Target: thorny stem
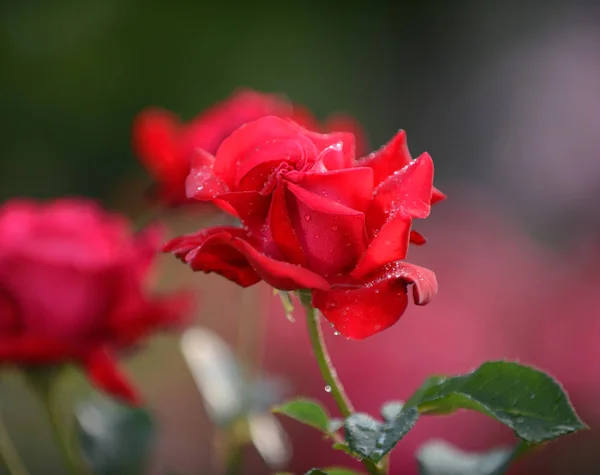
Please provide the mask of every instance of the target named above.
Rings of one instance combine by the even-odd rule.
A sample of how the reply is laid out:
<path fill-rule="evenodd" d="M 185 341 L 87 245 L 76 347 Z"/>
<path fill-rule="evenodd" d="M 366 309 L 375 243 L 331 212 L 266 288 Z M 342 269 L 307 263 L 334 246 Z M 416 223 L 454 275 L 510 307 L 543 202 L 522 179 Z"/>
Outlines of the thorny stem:
<path fill-rule="evenodd" d="M 305 309 L 308 331 L 314 354 L 317 360 L 318 365 L 324 380 L 340 411 L 345 419 L 354 413 L 354 409 L 350 400 L 346 393 L 334 367 L 326 347 L 319 319 L 319 315 L 312 306 L 310 293 L 301 291 L 297 293 Z M 381 467 L 367 459 L 363 459 L 362 463 L 371 475 L 383 475 L 387 474 L 387 470 L 386 466 Z"/>
<path fill-rule="evenodd" d="M 10 475 L 29 475 L 29 474 L 12 441 L 3 419 L 0 416 L 0 462 L 6 469 Z"/>

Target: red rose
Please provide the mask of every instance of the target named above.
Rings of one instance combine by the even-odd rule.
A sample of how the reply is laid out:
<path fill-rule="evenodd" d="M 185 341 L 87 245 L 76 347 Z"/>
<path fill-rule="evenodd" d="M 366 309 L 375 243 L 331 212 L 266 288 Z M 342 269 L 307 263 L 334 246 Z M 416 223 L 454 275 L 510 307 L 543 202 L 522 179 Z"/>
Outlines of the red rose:
<path fill-rule="evenodd" d="M 142 337 L 159 328 L 176 324 L 188 307 L 189 300 L 183 294 L 160 299 L 147 296 L 143 285 L 156 251 L 159 237 L 156 232 L 150 230 L 133 237 L 126 221 L 119 216 L 105 212 L 91 202 L 80 200 L 59 200 L 47 205 L 15 200 L 0 207 L 0 363 L 20 365 L 39 365 L 69 362 L 82 363 L 93 381 L 104 390 L 134 403 L 136 394 L 117 369 L 113 359 L 115 350 L 133 345 Z"/>
<path fill-rule="evenodd" d="M 268 115 L 293 118 L 312 130 L 320 130 L 321 126 L 307 109 L 294 106 L 283 98 L 276 95 L 259 93 L 251 90 L 240 90 L 224 101 L 215 105 L 187 124 L 182 124 L 176 116 L 170 112 L 155 108 L 144 110 L 135 120 L 133 131 L 133 143 L 135 152 L 157 182 L 159 198 L 168 204 L 177 205 L 188 201 L 185 192 L 185 181 L 190 169 L 190 161 L 199 148 L 214 155 L 223 140 L 239 127 L 244 124 Z M 361 144 L 367 141 L 359 124 L 351 118 L 338 114 L 325 123 L 324 130 L 347 130 L 356 133 L 361 139 Z"/>
<path fill-rule="evenodd" d="M 426 218 L 431 204 L 445 197 L 432 187 L 433 162 L 427 153 L 413 161 L 408 151 L 405 133 L 401 130 L 385 147 L 356 161 L 354 150 L 354 136 L 349 133 L 318 134 L 305 129 L 290 120 L 273 117 L 266 117 L 242 126 L 223 142 L 215 157 L 204 151 L 197 156 L 187 181 L 187 196 L 202 200 L 217 200 L 240 216 L 244 228 L 216 227 L 174 239 L 165 246 L 194 270 L 219 273 L 242 286 L 248 286 L 263 280 L 279 290 L 309 289 L 313 291 L 313 303 L 340 333 L 350 338 L 361 339 L 387 328 L 399 319 L 407 305 L 407 286 L 414 283 L 414 299 L 419 306 L 428 303 L 438 289 L 435 275 L 429 270 L 403 262 L 410 241 L 420 245 L 425 239 L 411 230 L 412 218 Z"/>

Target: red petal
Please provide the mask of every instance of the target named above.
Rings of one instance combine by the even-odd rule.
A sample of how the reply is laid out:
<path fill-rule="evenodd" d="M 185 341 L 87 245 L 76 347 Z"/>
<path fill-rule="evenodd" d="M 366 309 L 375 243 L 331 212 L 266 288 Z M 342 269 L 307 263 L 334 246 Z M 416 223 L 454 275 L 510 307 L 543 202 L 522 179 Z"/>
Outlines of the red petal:
<path fill-rule="evenodd" d="M 420 233 L 416 231 L 412 230 L 410 233 L 410 243 L 420 246 L 420 245 L 424 245 L 427 241 L 427 239 Z"/>
<path fill-rule="evenodd" d="M 135 152 L 144 164 L 158 180 L 163 181 L 160 177 L 170 177 L 174 175 L 178 176 L 182 165 L 177 154 L 177 140 L 180 127 L 178 119 L 173 113 L 159 109 L 149 109 L 140 113 L 134 121 L 133 130 L 133 144 Z"/>
<path fill-rule="evenodd" d="M 321 290 L 329 289 L 330 285 L 323 277 L 303 267 L 286 262 L 276 260 L 269 257 L 259 251 L 246 241 L 236 238 L 235 240 L 237 247 L 246 257 L 260 277 L 266 282 L 278 290 L 322 289 Z"/>
<path fill-rule="evenodd" d="M 396 212 L 381 228 L 378 233 L 372 240 L 366 251 L 359 261 L 356 267 L 352 272 L 352 277 L 360 279 L 388 263 L 404 259 L 406 256 L 409 245 L 412 218 L 401 212 Z"/>
<path fill-rule="evenodd" d="M 82 353 L 81 348 L 74 348 L 60 341 L 37 336 L 3 336 L 0 340 L 0 361 L 18 364 L 52 364 L 72 360 L 81 357 Z"/>
<path fill-rule="evenodd" d="M 232 192 L 219 195 L 219 203 L 225 203 L 233 211 L 233 215 L 239 218 L 246 227 L 253 233 L 258 235 L 260 228 L 264 225 L 269 211 L 270 197 L 261 195 L 258 191 L 243 191 L 241 192 Z"/>
<path fill-rule="evenodd" d="M 373 197 L 373 178 L 372 169 L 365 167 L 358 167 L 340 170 L 336 170 L 322 173 L 311 173 L 291 172 L 286 175 L 286 179 L 313 193 L 337 202 L 351 209 L 364 212 L 366 211 Z"/>
<path fill-rule="evenodd" d="M 350 132 L 355 137 L 356 149 L 356 156 L 363 156 L 369 149 L 369 141 L 366 133 L 361 124 L 357 120 L 350 116 L 342 114 L 336 114 L 327 118 L 325 125 L 325 131 L 330 132 Z"/>
<path fill-rule="evenodd" d="M 321 157 L 325 165 L 328 170 L 351 168 L 354 163 L 356 154 L 355 153 L 356 148 L 354 135 L 349 132 L 334 132 L 326 134 L 322 134 L 315 132 L 305 130 L 304 133 L 317 147 L 320 153 L 328 149 L 327 156 Z"/>
<path fill-rule="evenodd" d="M 424 305 L 430 302 L 437 291 L 437 281 L 434 273 L 428 269 L 402 262 L 397 262 L 386 266 L 376 275 L 360 287 L 335 287 L 326 292 L 318 291 L 313 291 L 313 306 L 319 309 L 340 333 L 349 338 L 356 339 L 363 339 L 393 325 L 403 314 L 407 306 L 407 285 L 413 284 L 413 294 L 416 305 Z"/>
<path fill-rule="evenodd" d="M 374 173 L 374 180 L 375 186 L 382 182 L 396 171 L 401 169 L 411 162 L 412 158 L 408 149 L 405 131 L 400 130 L 389 142 L 378 150 L 358 160 L 357 166 L 367 166 L 373 169 Z"/>
<path fill-rule="evenodd" d="M 192 198 L 197 200 L 208 201 L 212 200 L 219 195 L 227 191 L 227 187 L 223 181 L 214 174 L 212 166 L 215 158 L 209 153 L 202 149 L 197 149 L 192 158 L 190 172 L 186 179 L 185 184 L 187 197 Z"/>
<path fill-rule="evenodd" d="M 112 395 L 122 399 L 128 403 L 134 405 L 139 405 L 140 402 L 137 393 L 129 383 L 123 374 L 119 371 L 111 354 L 107 350 L 94 351 L 87 360 L 85 364 L 88 376 L 95 385 L 101 389 Z"/>
<path fill-rule="evenodd" d="M 437 189 L 438 188 L 433 187 L 432 193 L 431 202 L 432 205 L 437 203 L 446 199 L 447 197 L 444 193 Z"/>
<path fill-rule="evenodd" d="M 293 183 L 288 183 L 289 196 L 296 199 L 288 199 L 288 208 L 293 225 L 306 257 L 307 267 L 322 275 L 328 276 L 349 271 L 356 265 L 358 257 L 362 255 L 366 248 L 366 241 L 365 218 L 364 213 L 347 207 L 336 201 L 311 192 Z"/>
<path fill-rule="evenodd" d="M 373 200 L 367 216 L 367 225 L 370 232 L 374 235 L 384 223 L 398 212 L 402 212 L 412 218 L 424 218 L 429 215 L 432 191 L 433 173 L 433 163 L 430 156 L 425 153 L 389 177 L 376 188 Z"/>
<path fill-rule="evenodd" d="M 337 287 L 325 292 L 313 291 L 313 306 L 321 311 L 324 316 L 340 334 L 348 338 L 359 340 L 375 334 L 389 327 L 398 321 L 406 309 L 408 302 L 406 283 L 400 280 L 390 280 L 356 288 L 349 288 Z"/>
<path fill-rule="evenodd" d="M 287 182 L 280 180 L 274 190 L 270 207 L 268 221 L 270 228 L 271 238 L 274 242 L 277 248 L 285 260 L 291 263 L 306 266 L 306 258 L 293 226 L 288 208 L 287 193 Z"/>
<path fill-rule="evenodd" d="M 274 287 L 282 290 L 313 289 L 329 289 L 329 284 L 324 278 L 307 269 L 290 263 L 277 260 L 267 255 L 253 243 L 249 243 L 245 229 L 221 227 L 205 230 L 199 233 L 178 238 L 165 245 L 165 251 L 172 251 L 181 259 L 190 264 L 192 269 L 207 272 L 216 272 L 244 287 L 257 283 L 261 278 Z"/>
<path fill-rule="evenodd" d="M 172 252 L 183 261 L 189 264 L 194 271 L 202 271 L 206 273 L 215 272 L 225 277 L 243 287 L 247 287 L 260 281 L 260 278 L 251 266 L 246 258 L 238 249 L 233 242 L 235 236 L 245 236 L 246 232 L 244 229 L 231 227 L 219 227 L 208 229 L 192 234 L 174 239 L 166 244 L 163 249 L 166 252 Z"/>
<path fill-rule="evenodd" d="M 297 142 L 303 152 L 302 156 L 314 160 L 319 151 L 306 135 L 304 129 L 291 121 L 272 116 L 267 116 L 244 125 L 236 130 L 221 144 L 215 158 L 214 173 L 219 177 L 231 188 L 235 186 L 238 169 L 244 166 L 243 161 L 258 147 L 269 142 L 279 140 L 291 140 Z M 271 156 L 263 154 L 262 161 L 271 161 Z M 279 159 L 285 162 L 285 155 Z"/>

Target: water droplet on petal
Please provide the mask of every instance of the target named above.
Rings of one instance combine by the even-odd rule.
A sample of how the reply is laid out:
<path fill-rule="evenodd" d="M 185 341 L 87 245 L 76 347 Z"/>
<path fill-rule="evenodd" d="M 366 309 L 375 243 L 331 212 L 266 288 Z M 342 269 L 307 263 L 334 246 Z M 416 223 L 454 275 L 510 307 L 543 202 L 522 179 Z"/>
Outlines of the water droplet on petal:
<path fill-rule="evenodd" d="M 338 230 L 338 226 L 334 225 L 330 228 L 334 231 L 334 232 Z"/>
<path fill-rule="evenodd" d="M 332 389 L 331 386 L 327 385 L 326 385 L 324 389 L 326 391 L 324 392 L 330 393 Z"/>
<path fill-rule="evenodd" d="M 341 335 L 340 334 L 340 332 L 338 331 L 334 331 L 334 335 L 337 336 Z"/>
<path fill-rule="evenodd" d="M 306 214 L 304 217 L 304 218 L 306 221 L 310 221 L 311 217 L 309 214 Z"/>

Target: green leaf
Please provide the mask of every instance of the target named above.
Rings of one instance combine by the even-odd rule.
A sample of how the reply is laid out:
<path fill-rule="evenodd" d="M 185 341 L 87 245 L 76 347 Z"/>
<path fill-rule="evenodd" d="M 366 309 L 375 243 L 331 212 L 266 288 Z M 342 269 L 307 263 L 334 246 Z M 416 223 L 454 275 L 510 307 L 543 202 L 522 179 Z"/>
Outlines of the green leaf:
<path fill-rule="evenodd" d="M 377 463 L 403 438 L 414 425 L 419 417 L 419 413 L 417 409 L 413 407 L 398 413 L 395 418 L 390 419 L 382 423 L 374 419 L 367 414 L 357 413 L 348 417 L 345 422 L 346 439 L 349 447 L 352 452 Z"/>
<path fill-rule="evenodd" d="M 518 452 L 522 450 L 520 445 L 513 449 L 507 448 L 497 448 L 485 453 L 473 453 L 463 451 L 444 441 L 435 440 L 429 442 L 420 448 L 417 454 L 420 475 L 503 475 Z"/>
<path fill-rule="evenodd" d="M 91 467 L 94 475 L 132 475 L 144 473 L 148 454 L 154 441 L 155 430 L 153 422 L 148 412 L 140 408 L 133 408 L 119 403 L 106 397 L 98 395 L 77 408 L 76 415 L 78 436 L 83 453 Z"/>
<path fill-rule="evenodd" d="M 288 402 L 280 406 L 274 408 L 272 412 L 283 414 L 319 430 L 326 433 L 329 433 L 330 422 L 329 417 L 325 409 L 317 402 L 312 400 L 299 398 Z"/>
<path fill-rule="evenodd" d="M 361 472 L 358 472 L 347 468 L 341 467 L 329 467 L 322 470 L 328 475 L 361 475 Z"/>
<path fill-rule="evenodd" d="M 304 475 L 361 475 L 360 473 L 346 468 L 340 467 L 331 467 L 323 469 L 312 469 Z"/>
<path fill-rule="evenodd" d="M 513 429 L 518 437 L 529 443 L 539 443 L 581 430 L 587 427 L 576 415 L 562 387 L 553 379 L 541 371 L 515 363 L 498 361 L 485 363 L 473 372 L 461 376 L 445 378 L 437 376 L 429 379 L 407 402 L 406 407 L 417 407 L 421 414 L 449 414 L 461 409 L 468 409 L 478 411 L 496 419 Z"/>

